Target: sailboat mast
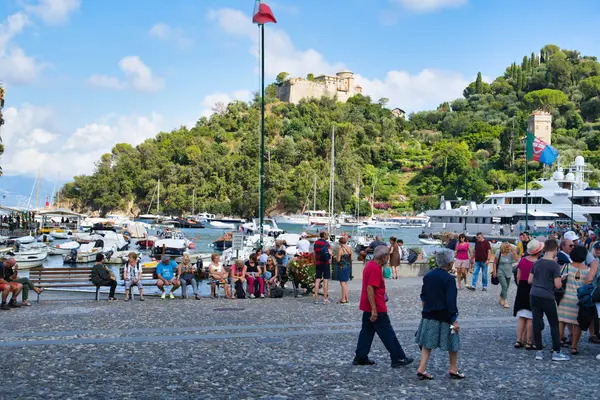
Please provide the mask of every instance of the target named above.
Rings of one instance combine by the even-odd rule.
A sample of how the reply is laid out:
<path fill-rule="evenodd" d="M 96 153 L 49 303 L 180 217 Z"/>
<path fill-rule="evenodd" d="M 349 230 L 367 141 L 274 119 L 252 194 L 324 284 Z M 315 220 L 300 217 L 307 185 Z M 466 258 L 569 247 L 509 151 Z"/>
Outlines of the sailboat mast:
<path fill-rule="evenodd" d="M 356 214 L 357 221 L 360 221 L 360 183 L 361 181 L 360 176 L 360 172 L 359 174 L 357 184 L 358 191 L 357 196 L 357 216 Z"/>
<path fill-rule="evenodd" d="M 193 192 L 193 196 L 192 211 L 192 215 L 195 215 L 195 196 L 196 190 L 194 187 Z"/>
<path fill-rule="evenodd" d="M 158 179 L 157 188 L 157 215 L 160 215 L 160 179 Z"/>
<path fill-rule="evenodd" d="M 335 158 L 335 128 L 333 125 L 332 130 L 332 139 L 331 137 L 332 144 L 331 159 L 330 182 L 330 188 L 329 211 L 330 216 L 329 227 L 329 233 L 331 233 L 333 228 L 333 224 L 335 203 L 335 199 L 334 186 L 335 188 L 334 180 Z"/>
<path fill-rule="evenodd" d="M 59 205 L 60 187 L 59 189 L 56 193 L 56 197 L 55 202 L 57 208 Z M 59 185 L 60 173 L 61 172 L 58 172 L 57 175 L 57 182 Z"/>
<path fill-rule="evenodd" d="M 36 191 L 36 209 L 39 209 L 39 199 L 40 181 L 40 173 L 41 173 L 39 169 L 38 170 L 37 182 Z"/>
<path fill-rule="evenodd" d="M 313 195 L 313 210 L 315 210 L 317 209 L 316 202 L 317 184 L 317 178 L 316 173 L 314 177 Z"/>

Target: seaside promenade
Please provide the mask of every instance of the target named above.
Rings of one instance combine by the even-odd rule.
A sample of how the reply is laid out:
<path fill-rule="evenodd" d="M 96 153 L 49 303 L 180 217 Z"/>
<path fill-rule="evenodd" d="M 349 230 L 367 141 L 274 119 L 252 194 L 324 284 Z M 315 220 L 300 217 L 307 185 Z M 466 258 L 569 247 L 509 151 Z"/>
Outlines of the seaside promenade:
<path fill-rule="evenodd" d="M 375 339 L 371 357 L 378 364 L 366 368 L 351 365 L 360 324 L 360 313 L 357 308 L 361 281 L 350 282 L 350 306 L 313 304 L 311 297 L 298 298 L 227 300 L 163 300 L 149 296 L 145 302 L 119 302 L 93 301 L 93 294 L 45 292 L 40 304 L 0 314 L 0 360 L 5 374 L 0 399 L 143 399 L 168 399 L 187 398 L 210 399 L 357 399 L 452 398 L 510 399 L 593 398 L 600 388 L 597 378 L 600 362 L 595 359 L 600 347 L 588 343 L 586 335 L 580 347 L 581 354 L 568 362 L 552 363 L 547 353 L 545 361 L 534 361 L 534 352 L 513 349 L 516 325 L 511 311 L 497 305 L 499 287 L 493 287 L 487 292 L 459 291 L 459 304 L 462 346 L 459 365 L 468 378 L 462 381 L 451 381 L 447 375 L 448 355 L 434 350 L 429 369 L 436 379 L 425 383 L 415 379 L 419 353 L 413 339 L 420 317 L 420 278 L 387 280 L 391 321 L 408 355 L 415 358 L 415 363 L 405 368 L 390 369 L 388 354 L 379 339 Z M 339 293 L 337 282 L 331 282 L 332 300 L 337 300 Z M 549 331 L 545 329 L 544 342 L 550 343 Z M 508 297 L 514 299 L 514 285 Z"/>

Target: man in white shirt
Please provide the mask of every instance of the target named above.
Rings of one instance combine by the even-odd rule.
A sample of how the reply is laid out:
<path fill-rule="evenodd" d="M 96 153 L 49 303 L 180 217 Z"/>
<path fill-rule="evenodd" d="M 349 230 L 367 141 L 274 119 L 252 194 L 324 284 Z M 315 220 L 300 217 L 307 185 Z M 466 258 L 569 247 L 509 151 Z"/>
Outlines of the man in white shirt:
<path fill-rule="evenodd" d="M 301 240 L 298 241 L 296 245 L 299 254 L 305 253 L 309 253 L 310 251 L 310 242 L 305 238 L 307 238 L 307 234 L 303 232 L 301 235 Z"/>

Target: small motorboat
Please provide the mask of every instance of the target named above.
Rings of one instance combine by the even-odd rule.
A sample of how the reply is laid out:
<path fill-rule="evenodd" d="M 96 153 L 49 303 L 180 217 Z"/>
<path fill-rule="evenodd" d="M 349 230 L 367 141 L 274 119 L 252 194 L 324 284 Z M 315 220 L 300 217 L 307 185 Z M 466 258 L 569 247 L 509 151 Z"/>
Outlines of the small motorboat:
<path fill-rule="evenodd" d="M 3 244 L 7 242 L 10 238 L 11 237 L 7 236 L 0 235 L 0 244 Z"/>
<path fill-rule="evenodd" d="M 15 260 L 20 269 L 24 270 L 28 269 L 42 266 L 44 262 L 48 256 L 48 252 L 43 251 L 41 252 L 30 252 L 16 253 L 12 256 Z"/>
<path fill-rule="evenodd" d="M 103 249 L 103 240 L 98 240 L 93 243 L 85 243 L 80 245 L 79 248 L 71 250 L 70 254 L 63 256 L 63 261 L 65 264 L 70 263 L 88 263 L 95 262 L 97 254 L 102 253 Z"/>
<path fill-rule="evenodd" d="M 154 236 L 148 236 L 147 238 L 139 240 L 135 243 L 139 246 L 140 249 L 151 249 L 154 245 L 154 244 L 158 239 L 158 237 Z"/>
<path fill-rule="evenodd" d="M 79 243 L 75 241 L 71 241 L 60 244 L 58 244 L 54 246 L 50 246 L 50 254 L 53 255 L 70 255 L 72 250 L 76 250 L 80 247 L 80 243 Z"/>
<path fill-rule="evenodd" d="M 176 239 L 161 239 L 155 242 L 154 246 L 152 249 L 152 256 L 158 258 L 163 255 L 174 256 L 182 256 L 187 249 L 187 242 L 183 239 Z"/>
<path fill-rule="evenodd" d="M 70 231 L 58 231 L 54 230 L 49 233 L 49 235 L 55 239 L 68 239 L 71 235 L 72 237 L 72 232 Z"/>
<path fill-rule="evenodd" d="M 30 235 L 26 236 L 20 237 L 19 238 L 15 238 L 14 241 L 19 243 L 20 244 L 30 244 L 35 242 L 36 240 L 36 238 Z"/>
<path fill-rule="evenodd" d="M 218 221 L 211 221 L 210 224 L 211 228 L 220 229 L 226 229 L 231 230 L 235 229 L 235 225 L 232 223 L 226 223 Z"/>
<path fill-rule="evenodd" d="M 38 235 L 37 240 L 38 242 L 45 243 L 53 242 L 55 240 L 54 237 L 53 237 L 48 234 L 43 234 L 39 236 Z"/>
<path fill-rule="evenodd" d="M 442 241 L 438 239 L 421 238 L 423 239 L 419 239 L 419 242 L 425 245 L 431 245 L 433 246 L 438 245 L 442 245 Z"/>
<path fill-rule="evenodd" d="M 103 262 L 104 264 L 108 264 L 119 265 L 126 263 L 128 260 L 128 256 L 132 251 L 117 251 L 113 252 L 112 250 L 105 253 L 105 258 Z M 141 257 L 141 253 L 136 252 L 139 260 Z"/>

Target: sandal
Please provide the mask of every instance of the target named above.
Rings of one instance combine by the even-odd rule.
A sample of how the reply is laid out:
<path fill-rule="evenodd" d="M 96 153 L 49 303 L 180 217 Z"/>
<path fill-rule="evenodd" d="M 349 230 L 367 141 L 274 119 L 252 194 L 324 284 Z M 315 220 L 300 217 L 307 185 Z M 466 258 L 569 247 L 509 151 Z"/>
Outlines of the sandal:
<path fill-rule="evenodd" d="M 522 342 L 518 341 L 516 341 L 514 345 L 515 350 L 516 349 L 521 348 L 525 345 Z"/>
<path fill-rule="evenodd" d="M 525 350 L 530 351 L 532 350 L 536 350 L 535 346 L 531 343 L 526 343 L 525 346 Z"/>
<path fill-rule="evenodd" d="M 462 372 L 458 371 L 455 373 L 449 371 L 450 379 L 455 379 L 460 380 L 465 378 L 466 377 Z"/>
<path fill-rule="evenodd" d="M 572 348 L 571 351 L 571 355 L 579 355 L 579 352 L 577 348 Z"/>
<path fill-rule="evenodd" d="M 417 373 L 417 379 L 422 381 L 423 380 L 433 380 L 434 378 L 433 376 L 426 371 L 422 373 L 421 374 L 418 370 Z"/>

